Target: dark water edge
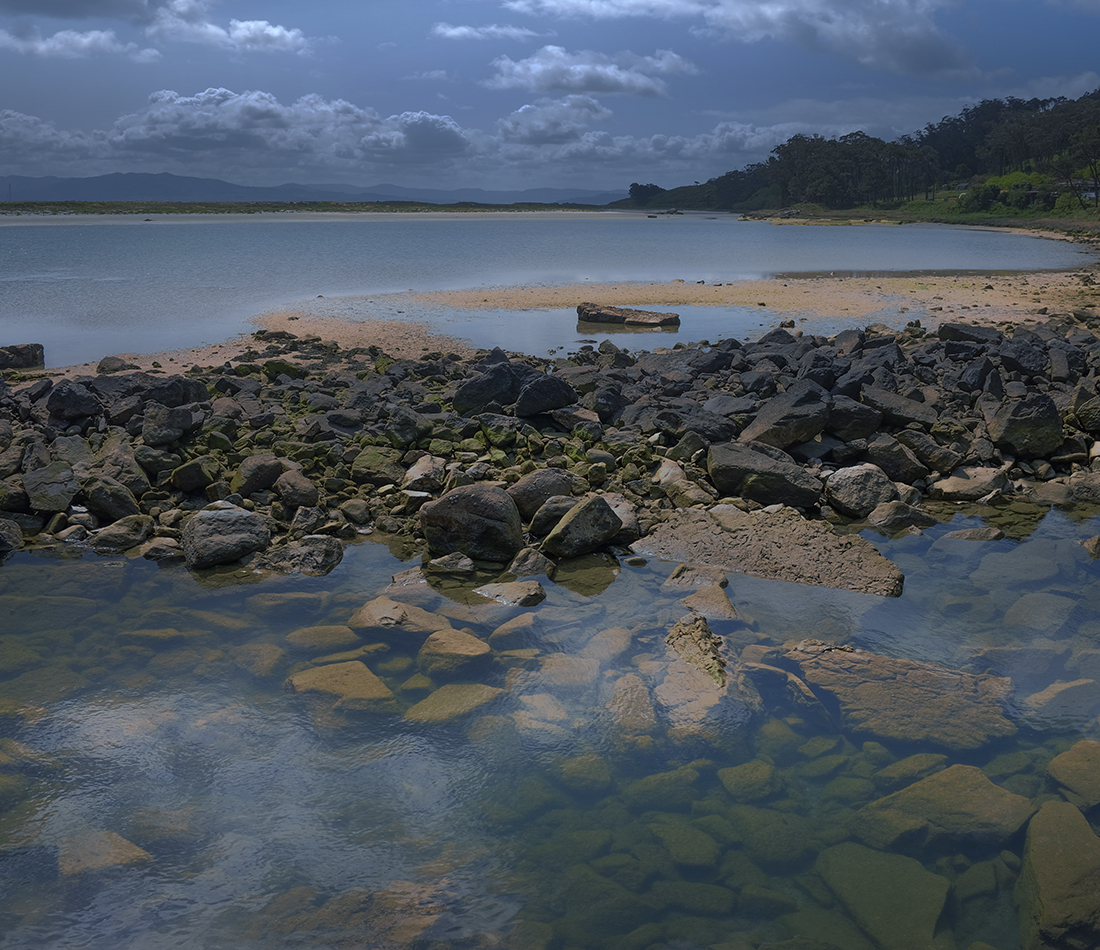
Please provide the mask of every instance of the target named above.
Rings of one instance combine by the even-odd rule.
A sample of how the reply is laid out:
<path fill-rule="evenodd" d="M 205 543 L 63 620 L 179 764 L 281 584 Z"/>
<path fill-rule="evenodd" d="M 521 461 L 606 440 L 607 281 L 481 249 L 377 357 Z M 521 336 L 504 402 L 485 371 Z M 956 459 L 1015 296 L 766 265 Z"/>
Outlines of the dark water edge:
<path fill-rule="evenodd" d="M 265 673 L 250 660 L 258 646 L 288 650 L 287 634 L 304 626 L 339 624 L 407 567 L 383 545 L 365 541 L 326 578 L 265 578 L 227 569 L 204 574 L 62 548 L 18 553 L 0 569 L 3 751 L 21 763 L 4 767 L 5 810 L 0 817 L 0 925 L 4 947 L 340 947 L 363 946 L 727 947 L 796 946 L 799 935 L 839 947 L 907 946 L 904 920 L 876 944 L 854 910 L 824 883 L 820 854 L 859 846 L 859 808 L 889 792 L 907 769 L 976 765 L 993 783 L 1036 804 L 1060 796 L 1046 765 L 1082 737 L 1097 738 L 1096 709 L 1067 707 L 1046 719 L 1016 712 L 1020 733 L 964 753 L 855 735 L 809 720 L 781 697 L 769 697 L 766 716 L 750 723 L 734 713 L 685 724 L 665 709 L 649 729 L 625 729 L 608 711 L 609 688 L 623 676 L 656 677 L 684 591 L 662 586 L 674 565 L 591 557 L 564 571 L 540 606 L 468 612 L 460 589 L 440 588 L 421 601 L 483 638 L 514 614 L 534 612 L 538 655 L 590 656 L 597 664 L 550 673 L 498 666 L 483 680 L 509 689 L 498 703 L 456 722 L 424 727 L 387 715 L 338 713 L 283 692 L 282 679 L 306 657 L 288 652 Z M 1017 503 L 998 509 L 967 508 L 949 524 L 894 540 L 864 534 L 907 573 L 903 597 L 887 599 L 733 575 L 728 590 L 739 619 L 711 624 L 733 650 L 815 637 L 884 654 L 969 669 L 984 650 L 1018 658 L 1011 671 L 1017 699 L 1087 675 L 1099 633 L 1095 610 L 1100 571 L 1077 542 L 1100 531 L 1099 521 Z M 906 872 L 943 878 L 948 895 L 936 945 L 1020 947 L 1013 896 L 1023 845 L 1022 831 L 1005 840 L 896 847 L 892 853 L 915 859 Z M 419 699 L 412 653 L 392 644 L 367 662 L 406 706 Z M 1021 597 L 1044 595 L 1073 602 L 1045 627 L 1019 626 L 1009 614 Z M 768 767 L 772 786 L 745 799 L 730 792 L 722 771 L 750 763 Z M 1006 539 L 960 547 L 942 537 L 951 530 L 987 523 L 1003 528 Z M 872 901 L 892 902 L 900 882 L 887 876 Z"/>

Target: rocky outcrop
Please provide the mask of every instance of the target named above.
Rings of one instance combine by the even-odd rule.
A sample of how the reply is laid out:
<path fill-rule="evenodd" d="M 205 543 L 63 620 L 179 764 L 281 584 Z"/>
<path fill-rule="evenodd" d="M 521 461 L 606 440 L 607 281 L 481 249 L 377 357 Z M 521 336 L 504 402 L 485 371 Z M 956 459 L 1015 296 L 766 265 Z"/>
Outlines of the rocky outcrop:
<path fill-rule="evenodd" d="M 605 498 L 625 527 L 597 546 L 624 545 L 654 532 L 680 508 L 696 511 L 724 503 L 748 512 L 781 504 L 798 509 L 802 524 L 784 524 L 796 537 L 830 533 L 829 523 L 868 522 L 887 534 L 919 530 L 945 509 L 922 510 L 923 501 L 995 501 L 1018 493 L 1049 504 L 1095 504 L 1100 493 L 1089 450 L 1100 429 L 1100 337 L 1068 320 L 1011 335 L 958 325 L 933 335 L 914 324 L 896 333 L 878 325 L 827 339 L 776 329 L 757 339 L 631 354 L 607 341 L 564 358 L 517 357 L 496 349 L 466 361 L 434 353 L 421 360 L 393 360 L 380 351 L 344 350 L 287 334 L 256 334 L 254 350 L 233 363 L 175 374 L 132 371 L 116 360 L 94 375 L 54 380 L 44 377 L 0 389 L 0 506 L 30 539 L 84 543 L 121 518 L 153 517 L 158 552 L 180 541 L 184 523 L 208 503 L 224 500 L 261 516 L 270 528 L 268 570 L 323 570 L 336 559 L 304 538 L 323 535 L 340 544 L 366 531 L 381 533 L 407 556 L 427 546 L 433 554 L 452 553 L 460 538 L 429 540 L 422 517 L 457 489 L 509 491 L 521 521 L 491 546 L 491 560 L 508 563 L 520 549 L 557 529 L 569 501 L 593 492 Z M 783 569 L 775 558 L 765 573 L 882 592 L 888 585 L 829 579 L 846 568 Z M 886 474 L 856 488 L 853 477 L 871 465 Z M 863 554 L 828 549 L 842 559 Z"/>
<path fill-rule="evenodd" d="M 604 306 L 591 303 L 582 303 L 577 306 L 578 323 L 620 324 L 638 326 L 678 326 L 680 322 L 679 314 L 665 312 L 665 313 L 627 308 Z"/>
<path fill-rule="evenodd" d="M 24 369 L 42 366 L 44 362 L 44 348 L 42 344 L 31 343 L 29 344 L 12 344 L 0 347 L 0 369 Z"/>

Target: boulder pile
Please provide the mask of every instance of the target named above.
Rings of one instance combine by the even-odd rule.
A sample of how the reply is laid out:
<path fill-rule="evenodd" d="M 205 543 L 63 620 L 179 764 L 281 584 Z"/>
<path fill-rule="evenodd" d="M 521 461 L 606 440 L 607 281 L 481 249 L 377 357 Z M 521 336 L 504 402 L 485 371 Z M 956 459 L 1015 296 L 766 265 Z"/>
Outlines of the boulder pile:
<path fill-rule="evenodd" d="M 54 379 L 48 374 L 0 383 L 0 544 L 7 553 L 25 543 L 78 543 L 155 558 L 182 558 L 196 570 L 239 561 L 271 570 L 323 573 L 339 561 L 343 542 L 377 531 L 405 556 L 424 550 L 430 560 L 462 555 L 512 574 L 553 574 L 555 563 L 609 547 L 783 578 L 896 596 L 903 577 L 849 526 L 909 532 L 951 516 L 954 505 L 1021 493 L 1042 504 L 1100 503 L 1100 340 L 1085 312 L 1027 331 L 944 323 L 932 334 L 915 322 L 899 332 L 877 325 L 824 338 L 775 329 L 750 344 L 731 339 L 633 354 L 606 341 L 561 359 L 541 359 L 494 350 L 467 361 L 437 351 L 417 360 L 394 360 L 377 348 L 343 350 L 317 339 L 260 331 L 253 349 L 232 363 L 178 373 L 125 371 L 126 362 L 108 357 L 93 376 Z"/>

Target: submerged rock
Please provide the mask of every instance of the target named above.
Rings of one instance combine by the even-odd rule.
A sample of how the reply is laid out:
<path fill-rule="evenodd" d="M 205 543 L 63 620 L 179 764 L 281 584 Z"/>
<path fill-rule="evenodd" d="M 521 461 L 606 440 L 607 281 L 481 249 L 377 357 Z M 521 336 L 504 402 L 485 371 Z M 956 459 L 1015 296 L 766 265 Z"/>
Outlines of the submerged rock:
<path fill-rule="evenodd" d="M 822 852 L 814 868 L 851 916 L 881 950 L 926 950 L 935 945 L 934 936 L 950 887 L 949 879 L 930 872 L 912 858 L 876 851 L 851 842 L 837 845 Z"/>
<path fill-rule="evenodd" d="M 405 712 L 404 717 L 407 721 L 426 723 L 441 723 L 464 717 L 493 701 L 504 694 L 505 690 L 481 684 L 447 684 L 436 690 L 423 700 L 411 707 Z"/>
<path fill-rule="evenodd" d="M 1046 801 L 1029 824 L 1024 849 L 1023 867 L 1016 888 L 1016 901 L 1019 908 L 1021 942 L 1025 950 L 1091 950 L 1100 944 L 1100 841 L 1081 812 L 1069 802 Z"/>
<path fill-rule="evenodd" d="M 716 566 L 722 570 L 888 596 L 900 596 L 904 579 L 900 569 L 859 536 L 839 535 L 826 523 L 806 521 L 793 510 L 747 513 L 731 505 L 718 505 L 707 511 L 674 511 L 647 536 L 631 546 L 634 553 L 670 560 Z"/>
<path fill-rule="evenodd" d="M 285 686 L 290 692 L 305 693 L 316 693 L 336 700 L 336 709 L 377 712 L 395 712 L 397 708 L 394 694 L 363 662 L 353 661 L 329 664 L 295 673 L 287 679 Z"/>
<path fill-rule="evenodd" d="M 1067 751 L 1060 754 L 1050 761 L 1047 768 L 1048 774 L 1062 788 L 1062 793 L 1081 808 L 1090 809 L 1100 804 L 1100 742 L 1089 740 L 1081 740 Z"/>
<path fill-rule="evenodd" d="M 958 764 L 923 779 L 893 794 L 869 804 L 860 810 L 856 828 L 858 836 L 870 846 L 884 850 L 898 847 L 933 848 L 974 842 L 989 846 L 1001 846 L 1019 830 L 1036 810 L 1029 799 L 1014 794 L 994 784 L 976 767 Z"/>
<path fill-rule="evenodd" d="M 933 664 L 884 656 L 816 641 L 805 641 L 783 655 L 783 661 L 796 667 L 801 677 L 816 691 L 836 699 L 845 727 L 859 734 L 868 734 L 882 739 L 929 743 L 954 751 L 976 749 L 994 739 L 1014 735 L 1017 729 L 1005 716 L 1004 705 L 1011 693 L 1010 680 L 987 675 L 974 675 Z"/>

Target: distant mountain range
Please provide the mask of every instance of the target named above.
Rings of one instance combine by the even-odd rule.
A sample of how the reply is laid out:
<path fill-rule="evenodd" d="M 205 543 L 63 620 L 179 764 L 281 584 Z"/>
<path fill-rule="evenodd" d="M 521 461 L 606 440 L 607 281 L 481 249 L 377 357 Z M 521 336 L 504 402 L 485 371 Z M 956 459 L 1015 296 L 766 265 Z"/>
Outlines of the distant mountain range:
<path fill-rule="evenodd" d="M 626 192 L 599 192 L 580 189 L 538 188 L 514 191 L 491 191 L 470 188 L 449 190 L 406 187 L 383 183 L 364 189 L 342 184 L 307 185 L 292 183 L 275 186 L 246 186 L 215 179 L 179 176 L 166 173 L 116 173 L 86 178 L 33 177 L 16 176 L 0 177 L 0 203 L 10 201 L 178 201 L 183 202 L 316 201 L 361 202 L 407 200 L 443 204 L 470 202 L 493 204 L 509 204 L 521 202 L 603 205 L 626 197 Z"/>

